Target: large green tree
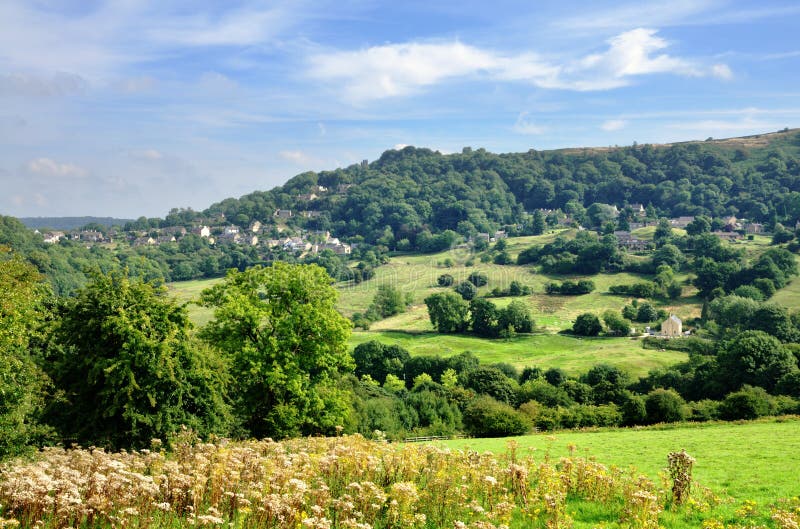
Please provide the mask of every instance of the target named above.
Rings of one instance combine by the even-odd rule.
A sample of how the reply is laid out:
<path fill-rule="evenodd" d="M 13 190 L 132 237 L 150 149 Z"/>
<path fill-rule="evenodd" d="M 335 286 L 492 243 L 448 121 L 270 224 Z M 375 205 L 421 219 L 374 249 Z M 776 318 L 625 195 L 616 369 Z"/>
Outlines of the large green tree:
<path fill-rule="evenodd" d="M 741 333 L 721 350 L 717 356 L 718 364 L 718 377 L 723 386 L 732 391 L 736 391 L 746 384 L 761 387 L 769 391 L 773 390 L 780 379 L 790 373 L 797 371 L 797 361 L 793 354 L 784 347 L 778 339 L 762 331 L 750 330 Z"/>
<path fill-rule="evenodd" d="M 0 459 L 18 454 L 42 440 L 47 431 L 38 421 L 43 404 L 44 389 L 48 379 L 40 370 L 31 352 L 31 337 L 36 331 L 45 315 L 43 302 L 48 292 L 35 268 L 5 248 L 0 247 Z"/>
<path fill-rule="evenodd" d="M 269 436 L 281 438 L 303 434 L 332 433 L 336 426 L 344 424 L 349 408 L 345 394 L 335 386 L 338 372 L 353 370 L 353 361 L 348 352 L 347 344 L 351 323 L 336 311 L 335 305 L 338 294 L 325 270 L 315 265 L 292 265 L 276 261 L 270 268 L 257 266 L 242 272 L 230 271 L 224 281 L 201 293 L 201 304 L 214 308 L 214 318 L 201 332 L 201 337 L 228 355 L 232 361 L 232 373 L 238 383 L 236 406 L 238 414 L 251 435 L 258 437 Z"/>
<path fill-rule="evenodd" d="M 447 333 L 462 332 L 467 329 L 469 322 L 469 304 L 458 295 L 452 292 L 446 292 L 429 295 L 424 301 L 427 307 L 431 323 L 441 333 Z"/>
<path fill-rule="evenodd" d="M 64 401 L 54 402 L 49 411 L 50 418 L 66 438 L 113 448 L 148 446 L 152 438 L 166 438 L 185 425 L 203 436 L 213 433 L 229 434 L 231 417 L 224 390 L 229 384 L 226 366 L 208 347 L 190 337 L 190 323 L 185 309 L 168 296 L 165 289 L 128 277 L 125 271 L 114 270 L 107 274 L 95 272 L 89 284 L 64 303 L 54 334 L 54 345 L 57 349 L 48 365 L 51 376 Z"/>

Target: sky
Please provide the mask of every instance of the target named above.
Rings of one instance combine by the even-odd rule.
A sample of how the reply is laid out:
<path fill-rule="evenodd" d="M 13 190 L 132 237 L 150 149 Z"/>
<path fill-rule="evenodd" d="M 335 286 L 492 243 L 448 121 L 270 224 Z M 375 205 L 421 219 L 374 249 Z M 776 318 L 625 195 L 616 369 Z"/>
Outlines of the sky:
<path fill-rule="evenodd" d="M 379 157 L 385 150 L 411 145 L 451 153 L 467 146 L 501 152 L 678 141 L 746 135 L 800 126 L 800 3 L 793 1 L 670 0 L 625 2 L 484 1 L 254 0 L 0 0 L 0 214 L 19 216 L 163 216 L 175 207 L 201 210 L 222 199 L 271 188 L 304 171 L 328 170 Z"/>

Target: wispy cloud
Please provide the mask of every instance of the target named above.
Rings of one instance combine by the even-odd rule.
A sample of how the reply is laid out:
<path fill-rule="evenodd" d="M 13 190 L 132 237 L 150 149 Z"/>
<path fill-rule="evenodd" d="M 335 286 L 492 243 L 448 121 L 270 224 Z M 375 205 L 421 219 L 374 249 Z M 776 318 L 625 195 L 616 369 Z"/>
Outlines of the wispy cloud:
<path fill-rule="evenodd" d="M 25 73 L 0 74 L 0 95 L 13 96 L 46 97 L 71 95 L 80 93 L 86 90 L 88 86 L 87 81 L 78 75 L 60 72 L 50 75 L 40 75 Z"/>
<path fill-rule="evenodd" d="M 543 126 L 530 121 L 528 112 L 522 112 L 518 117 L 512 129 L 519 134 L 528 135 L 539 135 L 545 133 L 547 129 Z"/>
<path fill-rule="evenodd" d="M 666 40 L 656 35 L 655 29 L 637 28 L 609 39 L 607 50 L 562 63 L 548 62 L 533 52 L 513 55 L 499 53 L 458 42 L 389 44 L 353 51 L 339 51 L 317 54 L 310 58 L 308 75 L 317 80 L 343 82 L 344 96 L 352 102 L 362 102 L 390 97 L 406 96 L 454 78 L 474 77 L 494 80 L 526 82 L 541 88 L 584 91 L 607 90 L 628 85 L 631 77 L 663 73 L 687 76 L 714 76 L 727 79 L 733 74 L 725 63 L 705 66 L 695 61 L 658 52 L 670 46 Z"/>
<path fill-rule="evenodd" d="M 174 16 L 166 20 L 158 27 L 147 32 L 150 38 L 157 41 L 193 46 L 244 46 L 262 43 L 286 28 L 293 12 L 280 6 L 267 9 L 260 7 L 250 6 L 245 8 L 225 13 L 219 16 L 207 13 Z"/>
<path fill-rule="evenodd" d="M 306 168 L 317 166 L 324 164 L 324 161 L 309 154 L 302 150 L 285 150 L 278 153 L 281 158 L 294 164 Z"/>
<path fill-rule="evenodd" d="M 554 21 L 553 26 L 561 29 L 577 31 L 584 30 L 618 30 L 641 26 L 652 26 L 663 27 L 683 23 L 722 4 L 719 0 L 674 0 L 670 2 L 638 2 L 606 9 L 584 12 L 579 15 L 569 17 Z"/>
<path fill-rule="evenodd" d="M 619 119 L 606 120 L 601 126 L 601 129 L 609 132 L 621 130 L 627 126 L 629 122 L 627 120 Z"/>
<path fill-rule="evenodd" d="M 31 160 L 26 164 L 26 168 L 29 173 L 45 177 L 70 178 L 86 178 L 89 174 L 87 170 L 77 165 L 70 163 L 64 163 L 58 162 L 46 157 Z"/>
<path fill-rule="evenodd" d="M 760 19 L 786 16 L 800 13 L 800 6 L 796 5 L 783 6 L 769 5 L 754 7 L 742 7 L 740 3 L 723 0 L 673 0 L 669 2 L 655 1 L 633 3 L 583 12 L 579 15 L 571 16 L 552 21 L 552 26 L 558 29 L 581 32 L 626 30 L 632 27 L 643 26 L 663 27 L 751 23 Z"/>

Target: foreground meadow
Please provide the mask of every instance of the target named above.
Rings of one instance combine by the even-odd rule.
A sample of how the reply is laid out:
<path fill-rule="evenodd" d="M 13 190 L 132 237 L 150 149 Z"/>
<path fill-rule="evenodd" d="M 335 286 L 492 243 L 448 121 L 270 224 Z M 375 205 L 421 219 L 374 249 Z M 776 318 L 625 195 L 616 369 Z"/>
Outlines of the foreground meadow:
<path fill-rule="evenodd" d="M 111 453 L 96 449 L 47 449 L 32 462 L 15 462 L 0 470 L 0 527 L 49 528 L 83 527 L 142 528 L 210 527 L 299 529 L 446 528 L 462 529 L 604 527 L 612 528 L 701 527 L 709 528 L 758 527 L 796 528 L 800 522 L 800 505 L 796 499 L 780 502 L 778 496 L 757 502 L 724 496 L 685 479 L 690 459 L 678 455 L 671 475 L 644 476 L 627 464 L 607 465 L 583 456 L 571 445 L 562 458 L 547 450 L 527 451 L 525 439 L 491 442 L 498 452 L 457 449 L 439 445 L 406 445 L 367 440 L 357 435 L 334 438 L 308 438 L 281 442 L 265 441 L 200 443 L 189 437 L 176 441 L 168 453 L 155 441 L 151 450 Z M 666 464 L 666 445 L 648 447 Z M 634 442 L 639 432 L 627 432 L 629 442 Z M 731 457 L 723 465 L 742 463 Z M 766 486 L 771 478 L 762 474 L 760 479 Z"/>

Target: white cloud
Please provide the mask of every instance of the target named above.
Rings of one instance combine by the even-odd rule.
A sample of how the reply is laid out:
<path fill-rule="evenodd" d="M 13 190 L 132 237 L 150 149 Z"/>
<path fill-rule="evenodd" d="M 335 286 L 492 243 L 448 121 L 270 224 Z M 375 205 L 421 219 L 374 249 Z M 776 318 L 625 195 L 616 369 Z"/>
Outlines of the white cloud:
<path fill-rule="evenodd" d="M 144 149 L 146 150 L 133 151 L 129 153 L 130 157 L 134 159 L 150 161 L 156 161 L 164 159 L 164 154 L 160 151 L 156 149 Z"/>
<path fill-rule="evenodd" d="M 620 130 L 624 128 L 628 125 L 628 121 L 620 119 L 614 119 L 612 120 L 607 120 L 601 125 L 601 129 L 605 131 L 610 131 L 608 132 Z"/>
<path fill-rule="evenodd" d="M 88 171 L 80 166 L 70 163 L 60 163 L 48 158 L 43 157 L 28 161 L 26 165 L 27 170 L 33 174 L 46 177 L 69 178 L 78 178 L 80 179 L 88 177 Z"/>
<path fill-rule="evenodd" d="M 530 135 L 538 135 L 543 134 L 547 130 L 545 126 L 537 125 L 528 119 L 528 112 L 522 112 L 518 117 L 512 129 L 519 134 Z"/>
<path fill-rule="evenodd" d="M 458 42 L 435 44 L 412 43 L 377 46 L 357 51 L 340 51 L 316 55 L 310 58 L 309 75 L 322 80 L 342 80 L 346 82 L 346 94 L 349 99 L 359 101 L 412 94 L 421 88 L 438 83 L 449 78 L 469 75 L 482 70 L 490 69 L 496 65 L 496 59 L 492 54 Z"/>
<path fill-rule="evenodd" d="M 583 91 L 607 90 L 628 85 L 631 77 L 663 73 L 687 76 L 703 76 L 710 75 L 726 79 L 732 76 L 730 68 L 723 63 L 707 67 L 690 60 L 658 52 L 670 46 L 666 40 L 656 35 L 655 29 L 638 28 L 618 35 L 608 41 L 608 48 L 604 51 L 561 63 L 546 60 L 534 53 L 508 55 L 482 49 L 459 42 L 441 43 L 410 43 L 382 45 L 355 51 L 339 51 L 314 55 L 309 60 L 308 76 L 319 80 L 343 85 L 345 98 L 355 103 L 414 94 L 425 88 L 455 78 L 473 77 L 494 80 L 527 82 L 541 88 Z"/>
<path fill-rule="evenodd" d="M 214 17 L 208 14 L 192 15 L 177 17 L 148 33 L 155 40 L 194 46 L 245 46 L 263 42 L 285 27 L 290 11 L 279 7 L 271 9 L 246 8 L 228 13 L 220 17 Z"/>
<path fill-rule="evenodd" d="M 285 150 L 279 152 L 279 156 L 284 159 L 297 165 L 304 166 L 319 165 L 321 161 L 301 150 Z"/>
<path fill-rule="evenodd" d="M 22 73 L 0 74 L 0 95 L 44 97 L 71 95 L 81 93 L 87 88 L 88 84 L 85 79 L 77 75 L 61 72 L 51 75 L 39 75 Z"/>
<path fill-rule="evenodd" d="M 724 80 L 729 80 L 733 78 L 733 73 L 729 67 L 725 64 L 716 64 L 711 67 L 711 74 L 714 76 Z"/>
<path fill-rule="evenodd" d="M 148 92 L 156 86 L 157 82 L 153 77 L 147 76 L 139 76 L 137 77 L 133 77 L 121 79 L 113 83 L 112 87 L 118 91 L 129 94 L 136 94 Z"/>

